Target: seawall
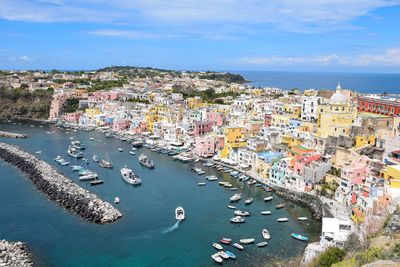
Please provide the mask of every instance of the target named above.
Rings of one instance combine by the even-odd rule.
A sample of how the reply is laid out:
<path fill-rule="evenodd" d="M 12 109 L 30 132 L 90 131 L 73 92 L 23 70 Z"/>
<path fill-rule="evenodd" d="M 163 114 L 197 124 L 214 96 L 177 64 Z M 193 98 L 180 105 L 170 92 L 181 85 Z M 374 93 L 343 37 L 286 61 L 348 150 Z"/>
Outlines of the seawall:
<path fill-rule="evenodd" d="M 25 244 L 20 242 L 11 242 L 4 240 L 0 240 L 0 266 L 7 266 L 5 267 L 12 266 L 25 267 L 29 267 L 33 266 L 32 258 L 30 253 L 28 251 Z"/>
<path fill-rule="evenodd" d="M 56 202 L 61 206 L 68 210 L 75 212 L 84 219 L 102 224 L 106 223 L 110 223 L 120 218 L 123 215 L 109 203 L 102 200 L 92 193 L 80 187 L 64 175 L 56 170 L 49 164 L 28 153 L 16 146 L 0 142 L 0 158 L 17 167 L 26 174 L 36 187 L 40 191 L 47 195 L 49 199 Z"/>
<path fill-rule="evenodd" d="M 23 134 L 14 133 L 10 132 L 0 131 L 0 137 L 15 138 L 27 138 L 27 135 Z"/>

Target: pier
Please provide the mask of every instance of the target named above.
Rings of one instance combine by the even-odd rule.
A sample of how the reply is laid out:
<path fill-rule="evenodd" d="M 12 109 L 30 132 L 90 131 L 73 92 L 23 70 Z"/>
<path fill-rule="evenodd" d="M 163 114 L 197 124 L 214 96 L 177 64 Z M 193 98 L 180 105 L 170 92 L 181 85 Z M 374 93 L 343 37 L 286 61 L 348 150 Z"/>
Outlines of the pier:
<path fill-rule="evenodd" d="M 17 167 L 26 174 L 38 189 L 48 196 L 49 199 L 56 202 L 61 206 L 68 210 L 75 212 L 84 219 L 102 224 L 110 223 L 120 218 L 123 215 L 109 203 L 102 200 L 92 193 L 80 187 L 64 175 L 55 169 L 49 164 L 24 151 L 16 146 L 0 142 L 0 158 Z"/>
<path fill-rule="evenodd" d="M 30 253 L 28 251 L 25 244 L 21 242 L 11 242 L 4 240 L 0 240 L 0 266 L 12 266 L 29 267 L 33 266 L 32 258 Z"/>
<path fill-rule="evenodd" d="M 27 135 L 26 134 L 12 133 L 13 132 L 0 131 L 0 137 L 13 138 L 27 138 Z"/>

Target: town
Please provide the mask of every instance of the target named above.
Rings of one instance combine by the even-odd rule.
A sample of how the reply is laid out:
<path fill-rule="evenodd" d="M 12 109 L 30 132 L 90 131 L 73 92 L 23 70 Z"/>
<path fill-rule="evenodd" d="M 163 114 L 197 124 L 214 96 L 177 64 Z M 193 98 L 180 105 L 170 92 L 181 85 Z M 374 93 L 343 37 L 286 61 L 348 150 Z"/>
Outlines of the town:
<path fill-rule="evenodd" d="M 355 233 L 361 241 L 376 233 L 383 227 L 389 215 L 395 211 L 400 199 L 400 99 L 398 95 L 378 94 L 362 94 L 345 88 L 345 84 L 337 84 L 336 90 L 296 89 L 286 90 L 272 87 L 256 88 L 239 75 L 227 73 L 171 71 L 146 68 L 122 67 L 111 67 L 95 71 L 70 72 L 60 71 L 2 71 L 0 86 L 2 91 L 23 90 L 31 93 L 50 92 L 51 96 L 47 119 L 59 125 L 88 131 L 95 130 L 126 140 L 134 140 L 138 138 L 144 142 L 161 147 L 185 147 L 190 149 L 185 154 L 186 159 L 203 159 L 219 163 L 254 178 L 260 183 L 285 192 L 295 192 L 318 200 L 323 210 L 320 242 L 308 244 L 303 261 L 307 262 L 331 246 L 343 247 L 348 238 Z"/>

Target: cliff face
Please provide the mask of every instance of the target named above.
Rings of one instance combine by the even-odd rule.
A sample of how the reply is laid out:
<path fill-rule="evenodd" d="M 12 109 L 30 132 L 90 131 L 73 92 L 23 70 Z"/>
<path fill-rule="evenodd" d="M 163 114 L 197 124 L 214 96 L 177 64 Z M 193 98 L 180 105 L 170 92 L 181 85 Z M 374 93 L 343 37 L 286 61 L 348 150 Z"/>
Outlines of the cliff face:
<path fill-rule="evenodd" d="M 0 89 L 0 119 L 47 119 L 49 115 L 50 106 L 52 98 L 52 91 L 28 92 L 30 91 L 15 89 L 17 90 L 10 90 Z"/>

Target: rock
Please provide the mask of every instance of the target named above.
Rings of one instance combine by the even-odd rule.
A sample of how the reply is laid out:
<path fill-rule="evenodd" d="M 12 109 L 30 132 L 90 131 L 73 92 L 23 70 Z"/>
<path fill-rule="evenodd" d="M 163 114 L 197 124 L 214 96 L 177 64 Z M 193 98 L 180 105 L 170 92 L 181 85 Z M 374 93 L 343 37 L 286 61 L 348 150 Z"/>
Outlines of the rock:
<path fill-rule="evenodd" d="M 27 138 L 27 135 L 23 134 L 14 133 L 2 131 L 0 131 L 0 137 L 15 138 Z"/>
<path fill-rule="evenodd" d="M 377 260 L 379 261 L 375 261 L 375 262 L 363 265 L 363 267 L 396 267 L 400 266 L 400 263 L 398 262 L 393 261 L 389 260 Z"/>
<path fill-rule="evenodd" d="M 0 254 L 0 266 L 21 267 L 29 267 L 33 266 L 31 254 L 28 251 L 25 244 L 21 242 L 16 242 L 16 243 L 5 241 L 7 240 L 0 240 L 0 248 L 2 248 L 2 250 Z"/>
<path fill-rule="evenodd" d="M 36 187 L 38 189 L 47 195 L 49 199 L 56 202 L 65 208 L 78 214 L 83 218 L 102 224 L 112 222 L 120 218 L 123 215 L 109 203 L 100 199 L 95 195 L 77 185 L 64 175 L 56 170 L 49 164 L 24 151 L 16 146 L 0 142 L 0 158 L 17 167 L 26 174 Z"/>

